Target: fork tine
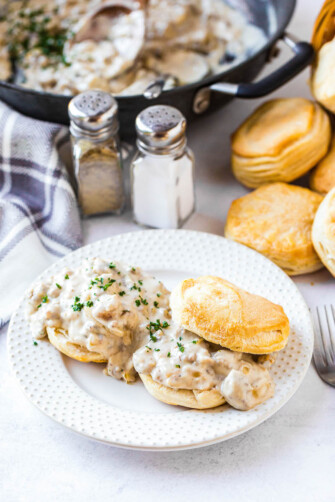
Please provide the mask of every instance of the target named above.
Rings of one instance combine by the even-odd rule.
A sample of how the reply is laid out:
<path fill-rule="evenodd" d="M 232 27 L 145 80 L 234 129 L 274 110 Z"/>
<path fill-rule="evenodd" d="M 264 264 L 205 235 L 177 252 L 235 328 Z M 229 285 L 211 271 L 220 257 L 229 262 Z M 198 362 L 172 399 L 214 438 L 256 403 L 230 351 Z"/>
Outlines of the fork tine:
<path fill-rule="evenodd" d="M 329 306 L 317 307 L 312 310 L 312 314 L 314 327 L 314 335 L 315 344 L 313 356 L 315 367 L 321 379 L 331 386 L 335 387 L 335 353 L 334 349 L 335 341 L 335 308 L 330 304 Z"/>
<path fill-rule="evenodd" d="M 317 307 L 312 310 L 313 323 L 314 325 L 314 334 L 315 332 L 314 341 L 314 351 L 313 356 L 315 364 L 317 368 L 324 367 L 326 363 L 323 350 L 323 344 L 321 336 L 321 329 Z"/>
<path fill-rule="evenodd" d="M 327 365 L 332 364 L 332 359 L 330 351 L 329 334 L 329 330 L 328 319 L 327 315 L 326 306 L 321 307 L 317 307 L 317 311 L 319 322 L 320 328 L 321 340 L 323 351 L 324 357 Z"/>
<path fill-rule="evenodd" d="M 329 332 L 330 344 L 330 349 L 331 353 L 332 363 L 335 363 L 335 319 L 334 310 L 332 305 L 328 305 L 327 309 L 326 309 Z"/>

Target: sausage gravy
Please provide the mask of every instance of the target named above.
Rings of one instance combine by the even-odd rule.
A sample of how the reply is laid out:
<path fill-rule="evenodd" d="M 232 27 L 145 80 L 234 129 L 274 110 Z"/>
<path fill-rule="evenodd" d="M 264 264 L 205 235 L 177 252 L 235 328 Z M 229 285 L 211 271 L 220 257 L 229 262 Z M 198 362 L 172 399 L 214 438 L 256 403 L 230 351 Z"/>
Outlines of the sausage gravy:
<path fill-rule="evenodd" d="M 39 339 L 47 336 L 47 327 L 61 331 L 69 342 L 90 351 L 100 354 L 107 361 L 106 374 L 130 382 L 135 380 L 137 373 L 150 375 L 153 380 L 173 389 L 206 390 L 218 389 L 229 404 L 238 409 L 248 410 L 272 396 L 274 391 L 274 384 L 267 367 L 272 361 L 272 356 L 255 357 L 250 355 L 231 351 L 209 343 L 175 323 L 172 319 L 169 304 L 169 292 L 160 281 L 145 273 L 138 267 L 130 266 L 120 262 L 109 262 L 100 258 L 92 258 L 84 261 L 81 267 L 74 269 L 65 269 L 43 282 L 36 283 L 30 292 L 28 314 L 33 337 Z"/>

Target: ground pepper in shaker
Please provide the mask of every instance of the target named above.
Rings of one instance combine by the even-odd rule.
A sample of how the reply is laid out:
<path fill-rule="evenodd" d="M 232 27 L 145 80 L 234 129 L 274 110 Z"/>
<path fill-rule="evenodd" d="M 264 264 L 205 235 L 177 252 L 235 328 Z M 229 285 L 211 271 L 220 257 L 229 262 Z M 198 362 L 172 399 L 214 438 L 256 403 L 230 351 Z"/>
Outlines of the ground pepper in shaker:
<path fill-rule="evenodd" d="M 82 93 L 73 98 L 69 104 L 70 128 L 73 152 L 74 168 L 78 186 L 78 198 L 83 216 L 111 213 L 120 214 L 123 208 L 125 200 L 122 161 L 118 137 L 118 110 L 116 100 L 109 94 L 103 91 L 92 90 Z"/>
<path fill-rule="evenodd" d="M 137 144 L 138 150 L 131 164 L 131 195 L 134 220 L 139 224 L 156 228 L 178 228 L 182 226 L 194 211 L 195 204 L 194 185 L 194 157 L 192 151 L 188 148 L 185 134 L 186 128 L 186 120 L 180 111 L 170 106 L 159 105 L 146 108 L 136 117 Z"/>

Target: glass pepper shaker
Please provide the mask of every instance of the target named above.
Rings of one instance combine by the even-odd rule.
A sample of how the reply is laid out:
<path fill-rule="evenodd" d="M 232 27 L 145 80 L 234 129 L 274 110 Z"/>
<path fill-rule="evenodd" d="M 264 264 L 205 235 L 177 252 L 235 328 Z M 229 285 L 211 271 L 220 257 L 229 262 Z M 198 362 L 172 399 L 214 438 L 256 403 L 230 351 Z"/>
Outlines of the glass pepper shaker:
<path fill-rule="evenodd" d="M 173 107 L 162 105 L 156 105 L 145 109 L 136 117 L 137 144 L 138 150 L 131 163 L 131 195 L 134 221 L 139 224 L 155 228 L 178 228 L 182 226 L 194 211 L 195 205 L 194 182 L 194 157 L 192 151 L 187 147 L 186 134 L 186 120 L 180 111 Z"/>
<path fill-rule="evenodd" d="M 118 108 L 115 99 L 109 94 L 103 91 L 91 90 L 82 93 L 73 98 L 69 104 L 70 127 L 75 174 L 78 187 L 78 198 L 83 216 L 88 216 L 107 213 L 120 214 L 123 208 L 125 199 L 122 160 L 118 136 Z"/>

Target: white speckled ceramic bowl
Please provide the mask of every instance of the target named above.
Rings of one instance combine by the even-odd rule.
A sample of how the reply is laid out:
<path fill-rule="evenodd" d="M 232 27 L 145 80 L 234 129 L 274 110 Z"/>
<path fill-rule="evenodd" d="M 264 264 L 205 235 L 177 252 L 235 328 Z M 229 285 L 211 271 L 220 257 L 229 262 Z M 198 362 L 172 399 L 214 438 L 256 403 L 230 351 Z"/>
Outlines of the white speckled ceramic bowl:
<path fill-rule="evenodd" d="M 11 320 L 8 337 L 8 351 L 13 370 L 25 394 L 40 410 L 59 423 L 88 437 L 120 447 L 156 450 L 173 450 L 203 446 L 224 440 L 244 432 L 260 423 L 280 409 L 294 393 L 302 381 L 310 363 L 313 347 L 313 329 L 308 309 L 301 295 L 289 277 L 268 259 L 248 248 L 220 237 L 198 232 L 178 230 L 154 230 L 123 234 L 94 243 L 66 256 L 41 274 L 41 280 L 66 266 L 77 267 L 83 258 L 98 256 L 111 260 L 120 260 L 138 266 L 162 280 L 171 289 L 182 279 L 207 274 L 218 275 L 253 293 L 259 294 L 274 302 L 282 305 L 290 320 L 291 332 L 287 347 L 280 352 L 271 370 L 277 386 L 274 397 L 252 410 L 243 413 L 226 405 L 213 410 L 197 411 L 166 405 L 157 401 L 146 392 L 140 381 L 130 386 L 103 375 L 103 365 L 79 363 L 60 354 L 47 340 L 41 340 L 35 346 L 24 314 L 26 299 L 22 300 Z"/>

